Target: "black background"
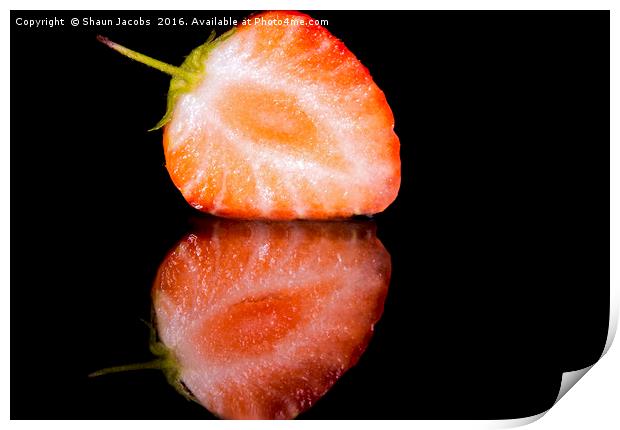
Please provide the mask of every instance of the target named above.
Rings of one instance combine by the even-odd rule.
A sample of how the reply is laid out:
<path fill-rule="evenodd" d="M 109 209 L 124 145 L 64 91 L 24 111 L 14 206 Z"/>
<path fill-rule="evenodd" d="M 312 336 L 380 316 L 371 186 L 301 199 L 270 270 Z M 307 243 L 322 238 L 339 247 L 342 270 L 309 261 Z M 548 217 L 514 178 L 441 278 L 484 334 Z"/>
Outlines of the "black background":
<path fill-rule="evenodd" d="M 551 406 L 559 389 L 561 373 L 593 364 L 602 352 L 607 332 L 609 296 L 609 12 L 362 12 L 314 11 L 312 17 L 330 20 L 328 27 L 366 65 L 391 104 L 401 142 L 402 184 L 398 200 L 376 219 L 379 237 L 392 255 L 393 277 L 383 317 L 370 346 L 359 362 L 303 418 L 415 419 L 420 418 L 517 418 L 542 412 Z M 98 32 L 145 54 L 176 64 L 208 37 L 211 27 L 69 27 L 31 29 L 15 26 L 16 17 L 141 17 L 245 17 L 249 12 L 11 12 L 11 418 L 213 418 L 207 410 L 179 396 L 158 372 L 150 371 L 90 379 L 85 375 L 99 368 L 149 359 L 146 328 L 139 318 L 149 319 L 149 292 L 156 269 L 168 249 L 185 233 L 195 213 L 172 185 L 164 165 L 160 132 L 147 132 L 163 115 L 169 77 L 124 58 L 95 41 Z"/>

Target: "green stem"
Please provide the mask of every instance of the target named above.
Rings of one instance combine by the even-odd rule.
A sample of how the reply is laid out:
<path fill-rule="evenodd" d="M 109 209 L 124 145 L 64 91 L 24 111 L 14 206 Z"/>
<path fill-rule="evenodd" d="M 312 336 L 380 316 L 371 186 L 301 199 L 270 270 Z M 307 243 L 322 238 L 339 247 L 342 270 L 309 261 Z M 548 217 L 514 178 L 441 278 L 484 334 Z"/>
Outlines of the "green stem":
<path fill-rule="evenodd" d="M 125 365 L 111 367 L 99 370 L 88 375 L 90 377 L 95 377 L 104 375 L 114 373 L 137 370 L 154 369 L 164 369 L 170 366 L 169 360 L 158 358 L 148 362 Z"/>
<path fill-rule="evenodd" d="M 174 66 L 137 52 L 116 43 L 103 36 L 98 35 L 97 40 L 114 50 L 127 57 L 175 77 L 180 78 L 189 83 L 195 82 L 199 77 L 195 74 L 188 71 L 182 68 Z"/>

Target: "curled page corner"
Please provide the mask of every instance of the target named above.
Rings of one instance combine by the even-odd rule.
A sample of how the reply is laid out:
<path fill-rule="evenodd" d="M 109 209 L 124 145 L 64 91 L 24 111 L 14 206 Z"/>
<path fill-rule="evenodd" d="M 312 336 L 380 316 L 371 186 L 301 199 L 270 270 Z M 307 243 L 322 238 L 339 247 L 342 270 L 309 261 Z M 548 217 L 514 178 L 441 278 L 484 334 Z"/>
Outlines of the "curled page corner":
<path fill-rule="evenodd" d="M 494 425 L 493 425 L 488 428 L 512 428 L 524 426 L 532 423 L 538 420 L 544 416 L 548 411 L 548 409 L 538 414 L 527 417 L 514 419 L 501 420 L 493 421 Z"/>
<path fill-rule="evenodd" d="M 514 419 L 500 420 L 495 421 L 489 428 L 512 428 L 524 426 L 532 423 L 542 418 L 550 410 L 596 363 L 578 370 L 563 372 L 560 387 L 558 391 L 558 394 L 552 406 L 548 409 L 538 414 L 527 417 Z"/>
<path fill-rule="evenodd" d="M 574 371 L 564 372 L 562 376 L 561 383 L 557 396 L 554 402 L 554 406 L 584 375 L 594 366 L 595 363 L 591 365 Z"/>
<path fill-rule="evenodd" d="M 584 368 L 572 371 L 563 372 L 558 394 L 552 406 L 548 409 L 538 414 L 527 417 L 513 419 L 490 421 L 491 425 L 487 428 L 511 428 L 524 426 L 532 423 L 542 418 L 589 370 L 593 368 L 598 361 L 607 353 L 610 348 L 616 333 L 617 327 L 617 321 L 619 306 L 618 297 L 614 288 L 610 288 L 610 303 L 609 322 L 606 342 L 600 357 L 592 364 Z"/>
<path fill-rule="evenodd" d="M 558 389 L 558 394 L 552 406 L 548 409 L 538 414 L 527 417 L 514 419 L 502 420 L 498 420 L 496 426 L 491 426 L 494 428 L 511 428 L 524 426 L 532 423 L 542 418 L 549 411 L 596 363 L 584 368 L 573 371 L 568 371 L 563 373 L 559 390 Z"/>

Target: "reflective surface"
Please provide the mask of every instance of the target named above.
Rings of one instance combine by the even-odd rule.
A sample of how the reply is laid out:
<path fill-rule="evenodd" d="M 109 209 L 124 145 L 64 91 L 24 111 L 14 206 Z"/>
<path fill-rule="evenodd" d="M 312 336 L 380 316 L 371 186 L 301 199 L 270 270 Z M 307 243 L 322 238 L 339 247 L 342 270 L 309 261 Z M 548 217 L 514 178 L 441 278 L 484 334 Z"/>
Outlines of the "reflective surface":
<path fill-rule="evenodd" d="M 549 409 L 556 397 L 563 372 L 591 365 L 599 358 L 608 332 L 609 289 L 609 12 L 313 11 L 314 17 L 329 19 L 329 30 L 356 52 L 387 96 L 395 117 L 395 129 L 402 142 L 402 187 L 394 204 L 375 218 L 378 236 L 392 257 L 392 272 L 384 312 L 363 355 L 317 402 L 297 419 L 484 419 L 525 417 Z M 161 372 L 147 371 L 88 378 L 88 373 L 107 367 L 150 360 L 147 329 L 141 320 L 150 320 L 152 283 L 165 256 L 192 229 L 188 220 L 199 215 L 173 185 L 165 165 L 161 132 L 147 132 L 164 114 L 169 77 L 122 58 L 95 40 L 99 33 L 175 65 L 214 30 L 221 34 L 227 27 L 191 26 L 157 26 L 157 17 L 244 18 L 252 11 L 140 11 L 150 27 L 64 26 L 51 29 L 16 26 L 15 18 L 41 19 L 50 13 L 11 11 L 11 177 L 10 406 L 12 419 L 212 419 L 212 413 L 174 392 Z M 56 17 L 136 18 L 135 12 L 54 11 Z M 415 65 L 404 68 L 404 53 Z"/>
<path fill-rule="evenodd" d="M 153 289 L 153 300 L 159 337 L 176 358 L 182 382 L 201 404 L 220 417 L 238 419 L 291 419 L 310 407 L 356 362 L 367 346 L 375 324 L 381 316 L 391 271 L 390 256 L 375 235 L 375 225 L 370 222 L 299 222 L 279 223 L 239 221 L 207 218 L 181 240 L 170 252 L 161 264 Z"/>

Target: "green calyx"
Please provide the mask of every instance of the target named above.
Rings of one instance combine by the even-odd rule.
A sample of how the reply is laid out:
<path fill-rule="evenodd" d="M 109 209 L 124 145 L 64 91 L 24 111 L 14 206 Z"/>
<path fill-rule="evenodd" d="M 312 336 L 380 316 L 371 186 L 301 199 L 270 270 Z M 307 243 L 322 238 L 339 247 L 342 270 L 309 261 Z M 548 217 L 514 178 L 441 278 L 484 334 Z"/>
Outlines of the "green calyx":
<path fill-rule="evenodd" d="M 150 369 L 161 370 L 164 374 L 169 384 L 173 386 L 177 392 L 184 396 L 188 400 L 198 402 L 197 400 L 183 383 L 181 379 L 180 368 L 176 359 L 172 351 L 159 341 L 154 323 L 149 323 L 145 321 L 150 330 L 149 348 L 151 352 L 156 358 L 150 361 L 139 363 L 110 367 L 99 370 L 88 375 L 90 377 L 96 377 L 110 374 L 136 370 L 146 370 Z M 155 321 L 153 315 L 152 320 Z"/>
<path fill-rule="evenodd" d="M 180 96 L 189 92 L 196 88 L 205 75 L 204 65 L 207 59 L 212 50 L 235 33 L 235 27 L 227 32 L 216 38 L 216 32 L 212 31 L 206 42 L 193 50 L 179 67 L 168 64 L 129 49 L 110 40 L 101 36 L 97 36 L 98 40 L 123 55 L 168 74 L 172 76 L 168 93 L 167 108 L 165 115 L 150 131 L 158 130 L 165 125 L 171 120 L 175 106 Z"/>

